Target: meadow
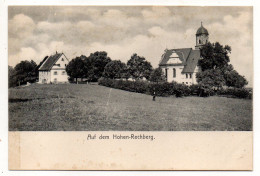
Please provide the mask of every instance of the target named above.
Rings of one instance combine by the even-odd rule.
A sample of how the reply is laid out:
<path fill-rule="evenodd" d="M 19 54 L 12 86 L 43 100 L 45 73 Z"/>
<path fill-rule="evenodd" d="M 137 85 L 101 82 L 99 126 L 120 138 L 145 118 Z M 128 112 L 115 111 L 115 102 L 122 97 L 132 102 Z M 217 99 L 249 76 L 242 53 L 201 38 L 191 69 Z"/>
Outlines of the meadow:
<path fill-rule="evenodd" d="M 9 131 L 247 131 L 252 130 L 252 100 L 214 96 L 205 98 L 193 96 L 180 98 L 172 97 L 156 97 L 156 101 L 152 101 L 152 96 L 144 94 L 129 92 L 97 85 L 83 84 L 59 84 L 45 85 L 33 84 L 27 87 L 9 88 Z"/>

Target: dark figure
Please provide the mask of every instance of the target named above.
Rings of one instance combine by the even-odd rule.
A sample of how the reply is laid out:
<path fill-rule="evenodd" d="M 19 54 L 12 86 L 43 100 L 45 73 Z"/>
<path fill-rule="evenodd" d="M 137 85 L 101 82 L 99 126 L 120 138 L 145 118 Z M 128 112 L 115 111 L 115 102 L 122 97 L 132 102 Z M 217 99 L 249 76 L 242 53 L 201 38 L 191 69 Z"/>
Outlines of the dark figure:
<path fill-rule="evenodd" d="M 153 101 L 155 101 L 156 95 L 155 90 L 153 93 Z"/>

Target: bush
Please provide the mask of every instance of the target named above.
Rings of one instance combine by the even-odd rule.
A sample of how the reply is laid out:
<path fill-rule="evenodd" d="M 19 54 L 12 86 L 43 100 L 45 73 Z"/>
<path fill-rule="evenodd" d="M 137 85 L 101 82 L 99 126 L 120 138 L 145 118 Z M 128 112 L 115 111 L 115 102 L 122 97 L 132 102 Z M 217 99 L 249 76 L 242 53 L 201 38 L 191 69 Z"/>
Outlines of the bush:
<path fill-rule="evenodd" d="M 188 86 L 184 84 L 179 84 L 175 82 L 169 83 L 167 82 L 155 83 L 144 81 L 134 81 L 111 79 L 103 78 L 98 79 L 98 84 L 101 85 L 114 88 L 128 91 L 132 92 L 143 93 L 151 95 L 153 95 L 155 91 L 155 96 L 161 96 L 165 97 L 174 95 L 177 97 L 189 96 L 194 95 L 205 97 L 211 96 L 216 94 L 240 98 L 246 98 L 251 99 L 252 97 L 252 91 L 249 90 L 244 88 L 231 88 L 216 90 L 212 87 L 200 84 L 198 85 L 194 85 Z"/>
<path fill-rule="evenodd" d="M 98 81 L 98 84 L 105 86 L 114 88 L 119 89 L 120 89 L 132 92 L 143 93 L 147 93 L 148 87 L 148 83 L 143 81 L 136 81 L 120 80 L 116 80 L 104 78 L 100 78 Z"/>
<path fill-rule="evenodd" d="M 252 91 L 249 90 L 244 88 L 225 88 L 227 89 L 222 89 L 217 92 L 219 94 L 217 95 L 222 95 L 229 96 L 237 98 L 243 98 L 252 99 Z"/>

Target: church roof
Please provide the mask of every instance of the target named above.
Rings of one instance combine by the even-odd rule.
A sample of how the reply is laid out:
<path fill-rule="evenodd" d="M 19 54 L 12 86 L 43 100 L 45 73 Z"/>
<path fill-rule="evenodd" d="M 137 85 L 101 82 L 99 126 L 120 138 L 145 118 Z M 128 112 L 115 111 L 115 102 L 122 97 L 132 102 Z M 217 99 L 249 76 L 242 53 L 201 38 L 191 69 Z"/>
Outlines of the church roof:
<path fill-rule="evenodd" d="M 39 71 L 47 71 L 51 70 L 51 69 L 56 62 L 57 62 L 60 57 L 61 57 L 62 53 L 57 53 L 47 58 L 45 62 L 40 66 Z"/>
<path fill-rule="evenodd" d="M 194 50 L 191 48 L 182 48 L 180 49 L 175 49 L 165 50 L 165 52 L 162 56 L 162 58 L 159 64 L 159 66 L 164 66 L 177 65 L 175 64 L 169 64 L 168 62 L 171 57 L 172 53 L 176 52 L 176 53 L 179 57 L 179 59 L 183 62 L 180 64 L 176 64 L 178 65 L 182 65 L 184 66 L 184 70 L 183 68 L 182 73 L 193 73 L 198 63 L 198 61 L 200 58 L 200 50 Z"/>
<path fill-rule="evenodd" d="M 201 27 L 199 28 L 198 29 L 196 33 L 196 35 L 199 35 L 204 34 L 209 35 L 208 30 L 206 28 L 205 29 L 201 23 Z"/>

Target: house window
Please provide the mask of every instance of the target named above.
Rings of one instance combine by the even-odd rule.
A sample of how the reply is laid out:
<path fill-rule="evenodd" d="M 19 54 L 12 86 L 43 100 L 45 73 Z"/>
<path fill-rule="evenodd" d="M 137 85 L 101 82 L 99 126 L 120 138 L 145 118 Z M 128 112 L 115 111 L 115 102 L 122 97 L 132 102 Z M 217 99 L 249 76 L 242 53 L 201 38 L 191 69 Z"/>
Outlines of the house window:
<path fill-rule="evenodd" d="M 56 72 L 55 70 L 54 75 L 58 75 L 57 70 Z"/>
<path fill-rule="evenodd" d="M 185 83 L 188 84 L 188 82 Z"/>
<path fill-rule="evenodd" d="M 54 83 L 57 83 L 57 78 L 55 78 L 54 81 Z"/>
<path fill-rule="evenodd" d="M 173 68 L 173 78 L 177 77 L 176 76 L 176 70 L 177 69 Z"/>
<path fill-rule="evenodd" d="M 63 57 L 62 60 L 63 61 L 64 61 Z"/>
<path fill-rule="evenodd" d="M 68 64 L 65 64 L 65 68 L 67 65 Z"/>
<path fill-rule="evenodd" d="M 62 75 L 65 75 L 67 73 L 64 71 L 62 71 Z"/>
<path fill-rule="evenodd" d="M 190 78 L 192 78 L 192 73 L 190 73 Z"/>
<path fill-rule="evenodd" d="M 186 80 L 188 78 L 188 74 L 186 72 Z"/>

